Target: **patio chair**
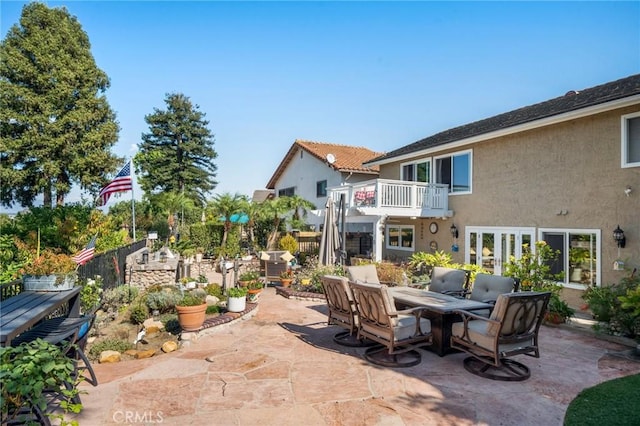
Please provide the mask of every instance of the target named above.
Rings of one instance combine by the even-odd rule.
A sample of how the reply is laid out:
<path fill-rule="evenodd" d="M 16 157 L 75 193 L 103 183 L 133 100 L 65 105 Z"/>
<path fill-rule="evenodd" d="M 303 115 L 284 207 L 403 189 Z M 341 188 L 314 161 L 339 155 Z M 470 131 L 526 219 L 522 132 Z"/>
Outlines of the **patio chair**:
<path fill-rule="evenodd" d="M 468 284 L 470 273 L 466 270 L 435 266 L 432 268 L 431 279 L 428 289 L 430 291 L 464 298 L 467 293 Z"/>
<path fill-rule="evenodd" d="M 473 374 L 494 380 L 511 381 L 521 381 L 530 378 L 530 369 L 521 363 L 509 358 L 515 355 L 522 354 L 539 358 L 538 332 L 549 302 L 551 292 L 518 292 L 499 295 L 491 316 L 487 318 L 468 311 L 455 311 L 462 316 L 464 321 L 452 324 L 451 347 L 465 352 L 472 356 L 464 359 L 464 368 Z"/>
<path fill-rule="evenodd" d="M 90 362 L 85 353 L 89 332 L 95 320 L 95 314 L 91 314 L 84 316 L 75 318 L 65 317 L 57 317 L 43 321 L 33 328 L 20 335 L 10 343 L 14 346 L 40 338 L 53 344 L 67 344 L 70 340 L 71 342 L 67 355 L 75 361 L 76 367 L 76 374 L 82 374 L 86 371 L 89 374 L 84 375 L 84 380 L 94 386 L 98 386 L 98 381 Z"/>
<path fill-rule="evenodd" d="M 365 283 L 380 284 L 380 282 L 375 264 L 362 264 L 364 265 L 351 266 L 347 267 L 347 272 L 348 280 L 352 282 L 361 283 Z"/>
<path fill-rule="evenodd" d="M 421 363 L 421 354 L 415 349 L 431 344 L 432 340 L 430 321 L 420 316 L 427 309 L 420 307 L 397 311 L 394 305 L 393 298 L 389 293 L 387 286 L 379 284 L 361 284 L 350 281 L 349 285 L 353 293 L 359 315 L 358 338 L 366 338 L 379 343 L 381 345 L 371 347 L 366 350 L 364 356 L 366 360 L 374 364 L 387 367 L 409 367 Z"/>
<path fill-rule="evenodd" d="M 497 299 L 500 294 L 510 293 L 518 290 L 519 284 L 518 280 L 511 277 L 497 276 L 497 275 L 477 273 L 475 279 L 471 292 L 469 295 L 469 299 L 495 305 Z M 475 310 L 474 313 L 488 317 L 492 311 L 488 309 L 483 310 Z"/>
<path fill-rule="evenodd" d="M 376 343 L 367 339 L 358 338 L 357 332 L 359 324 L 359 318 L 352 292 L 349 286 L 347 278 L 338 276 L 326 275 L 321 278 L 321 282 L 326 298 L 329 311 L 328 316 L 328 325 L 336 325 L 345 329 L 335 335 L 333 340 L 337 343 L 345 346 L 356 347 L 370 346 Z"/>

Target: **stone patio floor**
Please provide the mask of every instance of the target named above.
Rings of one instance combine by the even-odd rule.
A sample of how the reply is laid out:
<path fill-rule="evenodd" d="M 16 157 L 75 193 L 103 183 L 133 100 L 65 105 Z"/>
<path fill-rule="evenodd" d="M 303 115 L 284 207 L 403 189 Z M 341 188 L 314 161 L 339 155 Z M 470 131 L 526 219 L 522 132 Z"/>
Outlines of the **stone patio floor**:
<path fill-rule="evenodd" d="M 194 342 L 178 351 L 147 359 L 93 365 L 100 383 L 97 388 L 82 384 L 84 410 L 75 417 L 81 426 L 134 424 L 143 425 L 376 425 L 561 425 L 568 405 L 581 390 L 607 380 L 640 372 L 640 363 L 620 356 L 631 347 L 596 337 L 586 329 L 543 326 L 540 331 L 541 358 L 515 357 L 531 368 L 531 378 L 523 382 L 497 382 L 474 376 L 463 368 L 464 353 L 456 353 L 441 357 L 428 351 L 422 351 L 422 362 L 417 366 L 402 369 L 382 368 L 367 363 L 362 357 L 363 349 L 345 348 L 334 343 L 331 337 L 341 329 L 326 325 L 326 304 L 319 301 L 288 299 L 277 294 L 274 287 L 264 289 L 256 309 L 239 319 L 207 329 Z"/>

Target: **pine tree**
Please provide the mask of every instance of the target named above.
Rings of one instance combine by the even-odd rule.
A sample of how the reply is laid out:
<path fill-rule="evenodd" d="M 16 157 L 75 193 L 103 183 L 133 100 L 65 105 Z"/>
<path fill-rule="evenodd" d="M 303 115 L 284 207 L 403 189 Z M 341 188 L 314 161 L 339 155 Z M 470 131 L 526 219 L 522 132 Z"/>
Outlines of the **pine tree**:
<path fill-rule="evenodd" d="M 105 182 L 107 173 L 114 171 L 123 161 L 111 153 L 111 147 L 117 142 L 119 127 L 104 94 L 110 84 L 107 75 L 97 67 L 91 52 L 89 39 L 78 21 L 64 8 L 49 9 L 44 3 L 34 2 L 23 7 L 20 23 L 13 25 L 0 45 L 0 158 L 0 201 L 9 208 L 15 203 L 30 207 L 38 195 L 42 194 L 44 206 L 52 206 L 55 193 L 56 205 L 63 205 L 65 197 L 74 183 L 87 190 L 96 193 Z"/>
<path fill-rule="evenodd" d="M 188 97 L 182 94 L 176 93 L 166 95 L 165 102 L 168 109 L 162 110 L 155 108 L 153 113 L 144 117 L 151 131 L 142 135 L 142 140 L 135 162 L 138 181 L 142 189 L 147 193 L 170 192 L 181 193 L 203 206 L 207 194 L 217 186 L 215 179 L 217 167 L 213 161 L 218 155 L 213 147 L 215 138 L 207 127 L 209 122 L 204 119 L 205 114 L 199 111 L 199 106 L 193 105 Z"/>

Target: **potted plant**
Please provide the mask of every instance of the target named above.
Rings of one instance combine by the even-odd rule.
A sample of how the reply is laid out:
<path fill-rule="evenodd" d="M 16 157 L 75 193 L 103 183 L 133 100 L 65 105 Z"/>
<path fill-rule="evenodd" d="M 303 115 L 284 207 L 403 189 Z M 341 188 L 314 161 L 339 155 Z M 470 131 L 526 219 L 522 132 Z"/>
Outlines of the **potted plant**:
<path fill-rule="evenodd" d="M 569 250 L 569 259 L 571 270 L 570 281 L 575 282 L 582 282 L 582 264 L 588 260 L 589 256 L 589 250 L 584 248 L 574 247 Z"/>
<path fill-rule="evenodd" d="M 256 303 L 261 292 L 263 287 L 263 283 L 262 282 L 258 280 L 254 280 L 254 281 L 249 282 L 247 286 L 247 300 L 251 303 Z"/>
<path fill-rule="evenodd" d="M 255 270 L 248 270 L 239 275 L 238 282 L 242 287 L 246 287 L 250 284 L 254 282 L 259 280 L 259 272 Z"/>
<path fill-rule="evenodd" d="M 558 324 L 565 323 L 568 319 L 574 315 L 575 311 L 568 305 L 566 301 L 562 300 L 558 294 L 552 293 L 549 301 L 547 313 L 545 315 L 545 322 L 553 324 Z"/>
<path fill-rule="evenodd" d="M 73 359 L 68 356 L 63 347 L 45 341 L 41 339 L 36 340 L 13 347 L 0 347 L 0 379 L 2 383 L 0 387 L 0 414 L 3 424 L 14 419 L 19 424 L 31 424 L 32 419 L 24 419 L 20 409 L 27 408 L 38 411 L 45 419 L 49 418 L 56 419 L 63 424 L 69 424 L 65 418 L 68 414 L 81 412 L 82 406 L 78 398 L 79 391 L 77 387 L 81 380 L 81 375 L 77 374 Z M 60 400 L 59 406 L 63 411 L 55 414 L 44 414 L 49 398 L 45 389 L 55 393 Z"/>
<path fill-rule="evenodd" d="M 46 248 L 39 256 L 28 263 L 22 269 L 24 289 L 32 291 L 61 291 L 71 289 L 75 284 L 77 277 L 76 269 L 78 265 L 73 260 L 71 256 L 54 251 Z"/>
<path fill-rule="evenodd" d="M 227 310 L 231 312 L 241 312 L 245 310 L 246 306 L 246 297 L 248 293 L 248 289 L 245 287 L 233 287 L 228 289 L 227 296 L 228 296 L 227 305 Z"/>
<path fill-rule="evenodd" d="M 280 274 L 280 280 L 281 284 L 285 287 L 289 287 L 290 286 L 294 276 L 293 271 L 289 268 L 288 268 Z"/>
<path fill-rule="evenodd" d="M 201 328 L 204 321 L 207 307 L 206 300 L 206 294 L 201 291 L 192 291 L 183 294 L 176 302 L 176 309 L 178 313 L 178 320 L 182 329 L 186 331 L 195 331 Z"/>

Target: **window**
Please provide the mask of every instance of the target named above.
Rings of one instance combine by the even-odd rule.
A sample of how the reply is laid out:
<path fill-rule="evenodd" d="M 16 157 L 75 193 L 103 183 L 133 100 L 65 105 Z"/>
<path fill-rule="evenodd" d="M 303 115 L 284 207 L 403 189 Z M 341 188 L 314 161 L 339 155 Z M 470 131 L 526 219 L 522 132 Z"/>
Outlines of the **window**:
<path fill-rule="evenodd" d="M 633 167 L 640 166 L 640 112 L 622 116 L 622 133 L 621 138 L 622 144 L 621 148 L 622 152 L 622 167 Z"/>
<path fill-rule="evenodd" d="M 291 187 L 287 188 L 279 189 L 278 194 L 279 197 L 290 196 L 294 196 L 295 194 L 295 189 L 294 187 Z"/>
<path fill-rule="evenodd" d="M 327 195 L 327 180 L 321 180 L 323 181 L 318 181 L 316 184 L 316 196 L 319 197 L 323 197 Z"/>
<path fill-rule="evenodd" d="M 435 159 L 435 182 L 449 185 L 449 193 L 471 193 L 471 150 L 466 152 L 458 153 L 448 156 L 440 157 Z"/>
<path fill-rule="evenodd" d="M 399 225 L 397 226 L 387 226 L 386 231 L 386 248 L 390 249 L 399 250 L 413 251 L 415 242 L 414 239 L 414 226 L 406 226 Z"/>
<path fill-rule="evenodd" d="M 557 260 L 551 266 L 551 274 L 563 274 L 563 284 L 568 287 L 583 289 L 587 286 L 600 286 L 600 230 L 586 230 L 574 229 L 570 230 L 556 229 L 540 229 L 540 239 L 544 240 L 554 250 L 558 250 L 560 254 Z"/>
<path fill-rule="evenodd" d="M 420 160 L 416 162 L 401 164 L 401 180 L 408 181 L 412 181 L 429 183 L 431 179 L 430 180 L 431 170 L 431 160 L 430 159 L 426 160 Z"/>

